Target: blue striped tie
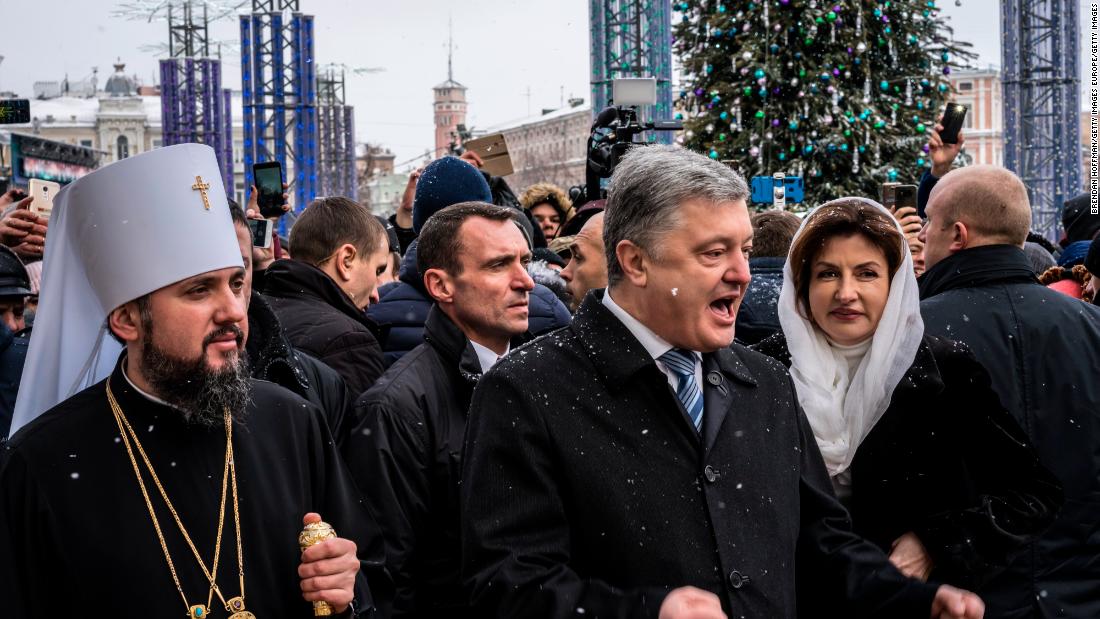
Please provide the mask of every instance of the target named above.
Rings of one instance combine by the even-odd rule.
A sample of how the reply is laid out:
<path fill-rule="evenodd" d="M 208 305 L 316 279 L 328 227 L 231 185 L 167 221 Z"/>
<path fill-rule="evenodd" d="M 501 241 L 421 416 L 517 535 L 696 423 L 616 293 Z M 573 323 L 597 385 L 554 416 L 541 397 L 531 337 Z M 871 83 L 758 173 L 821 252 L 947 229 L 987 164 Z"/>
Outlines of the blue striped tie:
<path fill-rule="evenodd" d="M 680 349 L 672 349 L 660 356 L 659 360 L 672 372 L 677 376 L 677 388 L 676 393 L 693 422 L 697 430 L 701 430 L 704 405 L 702 392 L 696 378 L 695 371 L 696 357 L 693 352 Z"/>

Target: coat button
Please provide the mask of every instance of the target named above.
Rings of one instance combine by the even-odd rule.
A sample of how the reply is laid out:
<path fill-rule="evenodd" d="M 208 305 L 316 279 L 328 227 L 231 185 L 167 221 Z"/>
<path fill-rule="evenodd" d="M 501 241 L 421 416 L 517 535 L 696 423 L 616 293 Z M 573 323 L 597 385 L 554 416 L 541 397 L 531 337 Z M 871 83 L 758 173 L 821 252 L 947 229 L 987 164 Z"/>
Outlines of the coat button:
<path fill-rule="evenodd" d="M 708 373 L 707 378 L 708 383 L 714 386 L 718 386 L 722 381 L 721 373 L 712 371 L 713 372 Z"/>
<path fill-rule="evenodd" d="M 714 483 L 720 478 L 720 474 L 718 470 L 711 465 L 707 465 L 704 470 L 704 475 L 708 483 Z"/>
<path fill-rule="evenodd" d="M 738 571 L 733 569 L 728 576 L 730 586 L 734 589 L 740 589 L 746 584 L 750 582 L 750 577 L 743 575 Z"/>

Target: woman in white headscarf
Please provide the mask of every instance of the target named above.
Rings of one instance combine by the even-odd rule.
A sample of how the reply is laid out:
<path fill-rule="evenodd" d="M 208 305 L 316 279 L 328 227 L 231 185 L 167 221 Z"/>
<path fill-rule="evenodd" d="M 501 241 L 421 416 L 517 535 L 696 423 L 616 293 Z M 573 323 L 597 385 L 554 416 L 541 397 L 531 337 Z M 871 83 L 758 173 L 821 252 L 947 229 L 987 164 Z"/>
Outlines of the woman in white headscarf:
<path fill-rule="evenodd" d="M 911 255 L 898 222 L 880 204 L 861 198 L 844 198 L 824 204 L 806 218 L 791 245 L 778 307 L 782 331 L 753 347 L 787 365 L 837 493 L 851 513 L 854 530 L 882 548 L 906 575 L 974 588 L 999 571 L 1017 551 L 1048 524 L 1061 504 L 1061 491 L 1055 479 L 1038 462 L 1023 431 L 1001 405 L 986 371 L 962 344 L 924 334 Z"/>

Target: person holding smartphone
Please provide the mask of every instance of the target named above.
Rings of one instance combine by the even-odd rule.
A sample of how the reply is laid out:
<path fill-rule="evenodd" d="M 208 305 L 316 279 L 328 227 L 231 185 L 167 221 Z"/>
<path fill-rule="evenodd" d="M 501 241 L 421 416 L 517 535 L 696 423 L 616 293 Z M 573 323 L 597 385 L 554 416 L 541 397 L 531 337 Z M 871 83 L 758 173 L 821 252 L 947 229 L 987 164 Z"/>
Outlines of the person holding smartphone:
<path fill-rule="evenodd" d="M 402 256 L 417 237 L 417 233 L 413 226 L 413 203 L 417 182 L 424 169 L 423 165 L 410 173 L 400 204 L 395 213 L 388 218 L 388 222 L 392 225 L 398 239 L 398 250 Z M 396 280 L 397 274 L 396 270 L 393 275 Z"/>
<path fill-rule="evenodd" d="M 12 249 L 23 260 L 41 259 L 44 251 L 45 238 L 48 227 L 48 220 L 30 211 L 33 199 L 15 188 L 0 196 L 0 206 L 7 211 L 0 220 L 0 243 Z"/>
<path fill-rule="evenodd" d="M 925 208 L 932 189 L 939 180 L 952 169 L 952 164 L 960 152 L 966 141 L 962 129 L 958 130 L 955 143 L 944 142 L 941 136 L 945 129 L 942 119 L 937 123 L 929 134 L 928 146 L 929 150 L 929 158 L 932 164 L 930 170 L 925 171 L 920 181 L 917 196 L 917 213 L 922 219 L 925 215 Z"/>
<path fill-rule="evenodd" d="M 276 235 L 271 244 L 261 247 L 253 245 L 252 252 L 253 286 L 257 291 L 264 292 L 266 270 L 276 259 L 288 257 L 283 254 Z M 254 220 L 264 219 L 259 204 L 259 192 L 254 184 L 250 189 L 248 204 L 245 211 L 247 219 Z M 290 212 L 291 208 L 289 203 L 288 184 L 282 183 L 281 209 L 283 214 Z M 276 225 L 281 215 L 265 217 Z"/>

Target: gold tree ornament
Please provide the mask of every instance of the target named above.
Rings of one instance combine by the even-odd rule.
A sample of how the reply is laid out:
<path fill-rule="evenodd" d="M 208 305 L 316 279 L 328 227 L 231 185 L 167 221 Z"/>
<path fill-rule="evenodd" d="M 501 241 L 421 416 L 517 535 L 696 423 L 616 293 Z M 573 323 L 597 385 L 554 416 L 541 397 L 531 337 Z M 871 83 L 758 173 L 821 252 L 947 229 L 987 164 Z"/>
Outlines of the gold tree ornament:
<path fill-rule="evenodd" d="M 306 524 L 299 536 L 298 540 L 300 548 L 303 552 L 307 549 L 328 539 L 332 539 L 337 537 L 335 530 L 330 524 L 322 521 Z M 313 601 L 314 612 L 314 616 L 330 616 L 334 614 L 334 610 L 330 604 L 324 601 Z"/>

